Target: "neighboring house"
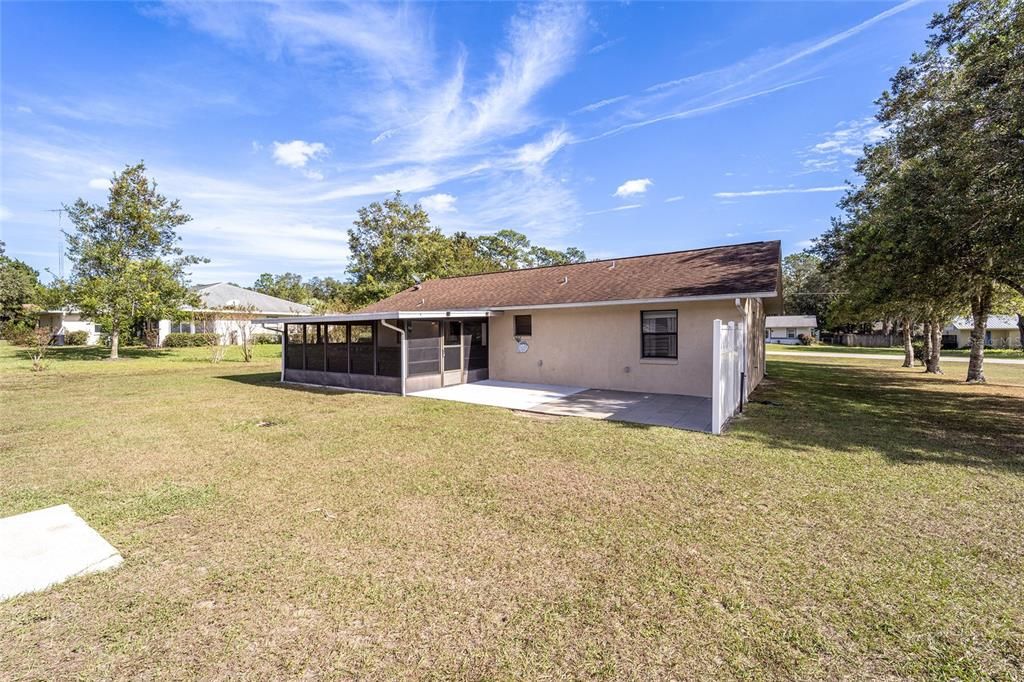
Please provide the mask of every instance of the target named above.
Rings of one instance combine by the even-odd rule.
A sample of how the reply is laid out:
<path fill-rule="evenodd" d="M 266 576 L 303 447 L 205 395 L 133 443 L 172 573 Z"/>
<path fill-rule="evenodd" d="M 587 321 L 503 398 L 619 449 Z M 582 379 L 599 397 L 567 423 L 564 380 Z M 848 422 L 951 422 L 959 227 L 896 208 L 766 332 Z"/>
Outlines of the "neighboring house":
<path fill-rule="evenodd" d="M 808 338 L 815 338 L 817 327 L 817 321 L 815 316 L 767 316 L 765 324 L 765 338 L 768 343 L 795 345 L 800 343 L 799 338 L 802 334 Z"/>
<path fill-rule="evenodd" d="M 277 334 L 272 327 L 274 321 L 312 313 L 311 307 L 264 294 L 227 283 L 195 285 L 193 289 L 198 295 L 202 304 L 198 308 L 188 307 L 182 309 L 182 321 L 162 320 L 152 322 L 147 327 L 156 333 L 156 344 L 162 346 L 170 333 L 195 333 L 216 332 L 223 344 L 240 344 L 244 331 L 251 335 Z M 87 344 L 92 346 L 100 341 L 101 327 L 72 308 L 65 310 L 52 310 L 39 313 L 37 327 L 51 329 L 55 343 L 62 346 L 66 332 L 85 331 L 89 333 Z M 267 319 L 267 324 L 256 324 L 251 321 L 257 317 Z"/>
<path fill-rule="evenodd" d="M 44 329 L 49 329 L 53 339 L 52 343 L 63 346 L 65 336 L 71 332 L 87 332 L 87 345 L 94 345 L 99 342 L 101 331 L 100 326 L 89 319 L 84 317 L 80 312 L 72 308 L 64 309 L 48 310 L 38 313 L 36 327 Z"/>
<path fill-rule="evenodd" d="M 282 381 L 401 393 L 408 393 L 483 379 L 709 397 L 713 394 L 714 357 L 730 359 L 748 394 L 764 375 L 764 328 L 766 311 L 780 312 L 782 296 L 780 242 L 772 241 L 431 280 L 413 286 L 389 298 L 350 314 L 293 318 L 285 323 Z M 743 324 L 742 351 L 715 351 L 715 320 Z"/>
<path fill-rule="evenodd" d="M 312 313 L 311 307 L 227 283 L 195 285 L 193 289 L 198 295 L 202 304 L 198 308 L 184 307 L 182 321 L 161 320 L 154 325 L 158 333 L 157 343 L 162 346 L 169 333 L 218 333 L 222 344 L 241 344 L 243 330 L 252 335 L 277 334 L 273 327 L 274 321 Z M 268 322 L 260 324 L 252 323 L 255 318 L 262 318 Z"/>
<path fill-rule="evenodd" d="M 1001 348 L 1021 348 L 1020 332 L 1015 315 L 994 315 L 988 317 L 985 341 L 986 347 Z M 943 345 L 948 347 L 965 348 L 970 347 L 971 342 L 970 337 L 973 326 L 973 317 L 960 317 L 953 320 L 943 331 Z"/>

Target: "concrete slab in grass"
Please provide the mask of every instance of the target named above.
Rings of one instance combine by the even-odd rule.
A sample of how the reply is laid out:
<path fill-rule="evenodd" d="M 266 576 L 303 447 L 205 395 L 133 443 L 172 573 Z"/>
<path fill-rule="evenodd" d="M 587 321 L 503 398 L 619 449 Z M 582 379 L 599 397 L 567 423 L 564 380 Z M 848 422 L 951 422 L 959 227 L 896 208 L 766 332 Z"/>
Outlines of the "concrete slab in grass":
<path fill-rule="evenodd" d="M 118 566 L 123 560 L 117 550 L 75 513 L 69 505 L 64 504 L 0 519 L 0 602 L 22 594 L 43 590 L 77 576 L 107 570 Z"/>

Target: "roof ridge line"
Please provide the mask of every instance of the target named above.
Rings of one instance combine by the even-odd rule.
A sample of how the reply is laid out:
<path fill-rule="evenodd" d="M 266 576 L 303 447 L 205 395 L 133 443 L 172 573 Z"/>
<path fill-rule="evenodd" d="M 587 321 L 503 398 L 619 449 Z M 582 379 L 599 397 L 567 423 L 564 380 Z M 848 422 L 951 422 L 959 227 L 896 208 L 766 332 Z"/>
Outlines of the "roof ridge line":
<path fill-rule="evenodd" d="M 727 248 L 733 248 L 758 244 L 768 244 L 777 243 L 781 245 L 781 240 L 757 240 L 751 242 L 686 249 L 635 255 L 603 258 L 574 263 L 555 264 L 503 270 L 495 270 L 486 272 L 457 275 L 452 275 L 425 280 L 418 284 L 422 285 L 428 282 L 506 273 L 585 265 L 589 264 L 677 254 L 688 253 Z"/>

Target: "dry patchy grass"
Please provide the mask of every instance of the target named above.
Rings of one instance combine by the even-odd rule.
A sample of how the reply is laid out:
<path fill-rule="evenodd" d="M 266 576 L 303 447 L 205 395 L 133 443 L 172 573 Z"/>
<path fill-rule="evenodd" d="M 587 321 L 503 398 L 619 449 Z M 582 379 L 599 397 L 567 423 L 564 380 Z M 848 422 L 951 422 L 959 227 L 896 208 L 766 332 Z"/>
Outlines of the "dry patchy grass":
<path fill-rule="evenodd" d="M 1024 368 L 990 366 L 990 385 L 977 387 L 869 361 L 796 358 L 769 362 L 770 378 L 755 397 L 775 404 L 753 404 L 724 437 L 571 418 L 537 419 L 505 410 L 429 400 L 286 388 L 278 385 L 273 348 L 254 366 L 231 361 L 212 366 L 189 349 L 104 363 L 84 351 L 54 356 L 47 372 L 32 373 L 10 348 L 0 348 L 0 516 L 67 501 L 123 553 L 121 568 L 0 604 L 0 678 L 493 678 L 526 677 L 705 678 L 882 677 L 1015 678 L 1024 666 Z"/>

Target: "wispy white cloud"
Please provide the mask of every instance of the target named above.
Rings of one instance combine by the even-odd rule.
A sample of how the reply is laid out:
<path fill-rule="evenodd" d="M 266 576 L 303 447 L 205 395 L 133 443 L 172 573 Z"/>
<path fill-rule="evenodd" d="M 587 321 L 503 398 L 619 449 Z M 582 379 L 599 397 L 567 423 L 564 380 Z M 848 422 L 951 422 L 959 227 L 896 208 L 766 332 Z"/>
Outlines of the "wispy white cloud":
<path fill-rule="evenodd" d="M 389 5 L 365 3 L 351 3 L 323 5 L 276 0 L 260 3 L 212 3 L 188 0 L 172 0 L 157 8 L 148 8 L 146 12 L 176 20 L 184 20 L 196 29 L 210 34 L 242 48 L 263 52 L 276 59 L 283 51 L 296 60 L 317 64 L 358 61 L 371 77 L 384 81 L 413 80 L 429 76 L 432 67 L 431 28 L 426 14 L 415 4 Z"/>
<path fill-rule="evenodd" d="M 857 120 L 840 122 L 833 130 L 826 134 L 822 140 L 802 152 L 802 165 L 809 171 L 846 170 L 840 166 L 844 161 L 849 162 L 861 155 L 864 146 L 883 140 L 887 134 L 884 128 L 872 116 Z"/>
<path fill-rule="evenodd" d="M 457 209 L 455 205 L 457 201 L 457 197 L 446 193 L 438 193 L 433 195 L 425 196 L 418 201 L 429 214 L 457 212 Z"/>
<path fill-rule="evenodd" d="M 590 211 L 586 212 L 585 215 L 597 215 L 607 213 L 641 208 L 643 204 L 629 204 L 621 206 L 606 209 Z"/>
<path fill-rule="evenodd" d="M 0 221 L 8 221 L 13 218 L 13 214 L 6 206 L 0 205 Z"/>
<path fill-rule="evenodd" d="M 595 45 L 588 50 L 588 54 L 595 55 L 593 54 L 598 54 L 623 42 L 626 39 L 623 37 L 619 37 L 617 38 L 611 39 Z"/>
<path fill-rule="evenodd" d="M 110 188 L 110 180 L 107 178 L 94 178 L 89 180 L 87 184 L 89 188 L 101 190 L 106 190 Z"/>
<path fill-rule="evenodd" d="M 672 196 L 665 199 L 665 203 L 671 203 L 679 201 L 684 199 L 686 197 L 683 195 L 675 195 L 677 196 Z"/>
<path fill-rule="evenodd" d="M 649 178 L 643 178 L 628 180 L 621 184 L 612 195 L 621 198 L 644 194 L 654 182 Z"/>
<path fill-rule="evenodd" d="M 701 106 L 661 115 L 648 119 L 621 125 L 580 141 L 587 142 L 596 140 L 666 121 L 690 118 L 713 112 L 742 102 L 769 95 L 817 80 L 813 78 L 785 83 L 781 85 L 741 96 Z"/>
<path fill-rule="evenodd" d="M 526 8 L 513 17 L 508 27 L 507 46 L 497 55 L 497 69 L 486 78 L 481 90 L 466 81 L 467 57 L 463 54 L 457 63 L 454 74 L 436 90 L 425 95 L 426 108 L 415 111 L 383 141 L 393 147 L 396 159 L 424 163 L 460 156 L 483 153 L 487 147 L 529 130 L 538 122 L 530 108 L 537 95 L 568 70 L 574 58 L 581 31 L 583 12 L 581 6 L 565 4 L 544 4 Z"/>
<path fill-rule="evenodd" d="M 480 178 L 479 185 L 482 190 L 459 198 L 460 214 L 445 214 L 442 226 L 448 230 L 460 229 L 473 233 L 490 232 L 510 226 L 525 233 L 538 242 L 555 246 L 580 227 L 581 208 L 573 192 L 560 180 L 543 171 L 518 174 L 496 173 Z"/>
<path fill-rule="evenodd" d="M 614 97 L 600 100 L 589 104 L 570 112 L 573 115 L 581 113 L 585 113 L 592 112 L 622 101 L 628 99 L 628 95 Z"/>
<path fill-rule="evenodd" d="M 700 93 L 682 110 L 659 115 L 649 115 L 644 118 L 614 127 L 600 134 L 579 138 L 581 142 L 591 141 L 665 121 L 703 115 L 726 107 L 812 81 L 817 78 L 806 78 L 760 89 L 756 92 L 693 106 L 703 100 L 714 99 L 723 93 L 763 80 L 787 67 L 850 39 L 877 24 L 919 4 L 925 0 L 907 0 L 901 4 L 883 11 L 850 28 L 801 47 L 767 51 L 743 59 L 727 66 L 656 83 L 635 94 L 616 97 L 612 102 L 601 101 L 589 105 L 597 108 L 629 102 L 628 117 L 643 116 L 642 112 L 656 106 L 666 98 L 695 87 L 717 84 L 714 89 Z M 572 113 L 587 111 L 586 107 Z"/>
<path fill-rule="evenodd" d="M 926 0 L 906 0 L 905 2 L 884 11 L 850 28 L 819 41 L 751 75 L 750 78 L 755 78 L 788 65 L 824 50 L 859 34 L 868 28 L 924 2 Z"/>
<path fill-rule="evenodd" d="M 751 197 L 792 194 L 831 192 L 837 192 L 844 191 L 848 188 L 843 185 L 832 186 L 799 188 L 793 187 L 755 190 L 745 191 L 726 191 L 714 193 L 713 196 L 717 198 L 728 198 Z"/>
<path fill-rule="evenodd" d="M 572 137 L 563 126 L 552 131 L 539 141 L 524 145 L 516 151 L 516 160 L 524 169 L 543 165 L 561 149 L 572 141 Z"/>

